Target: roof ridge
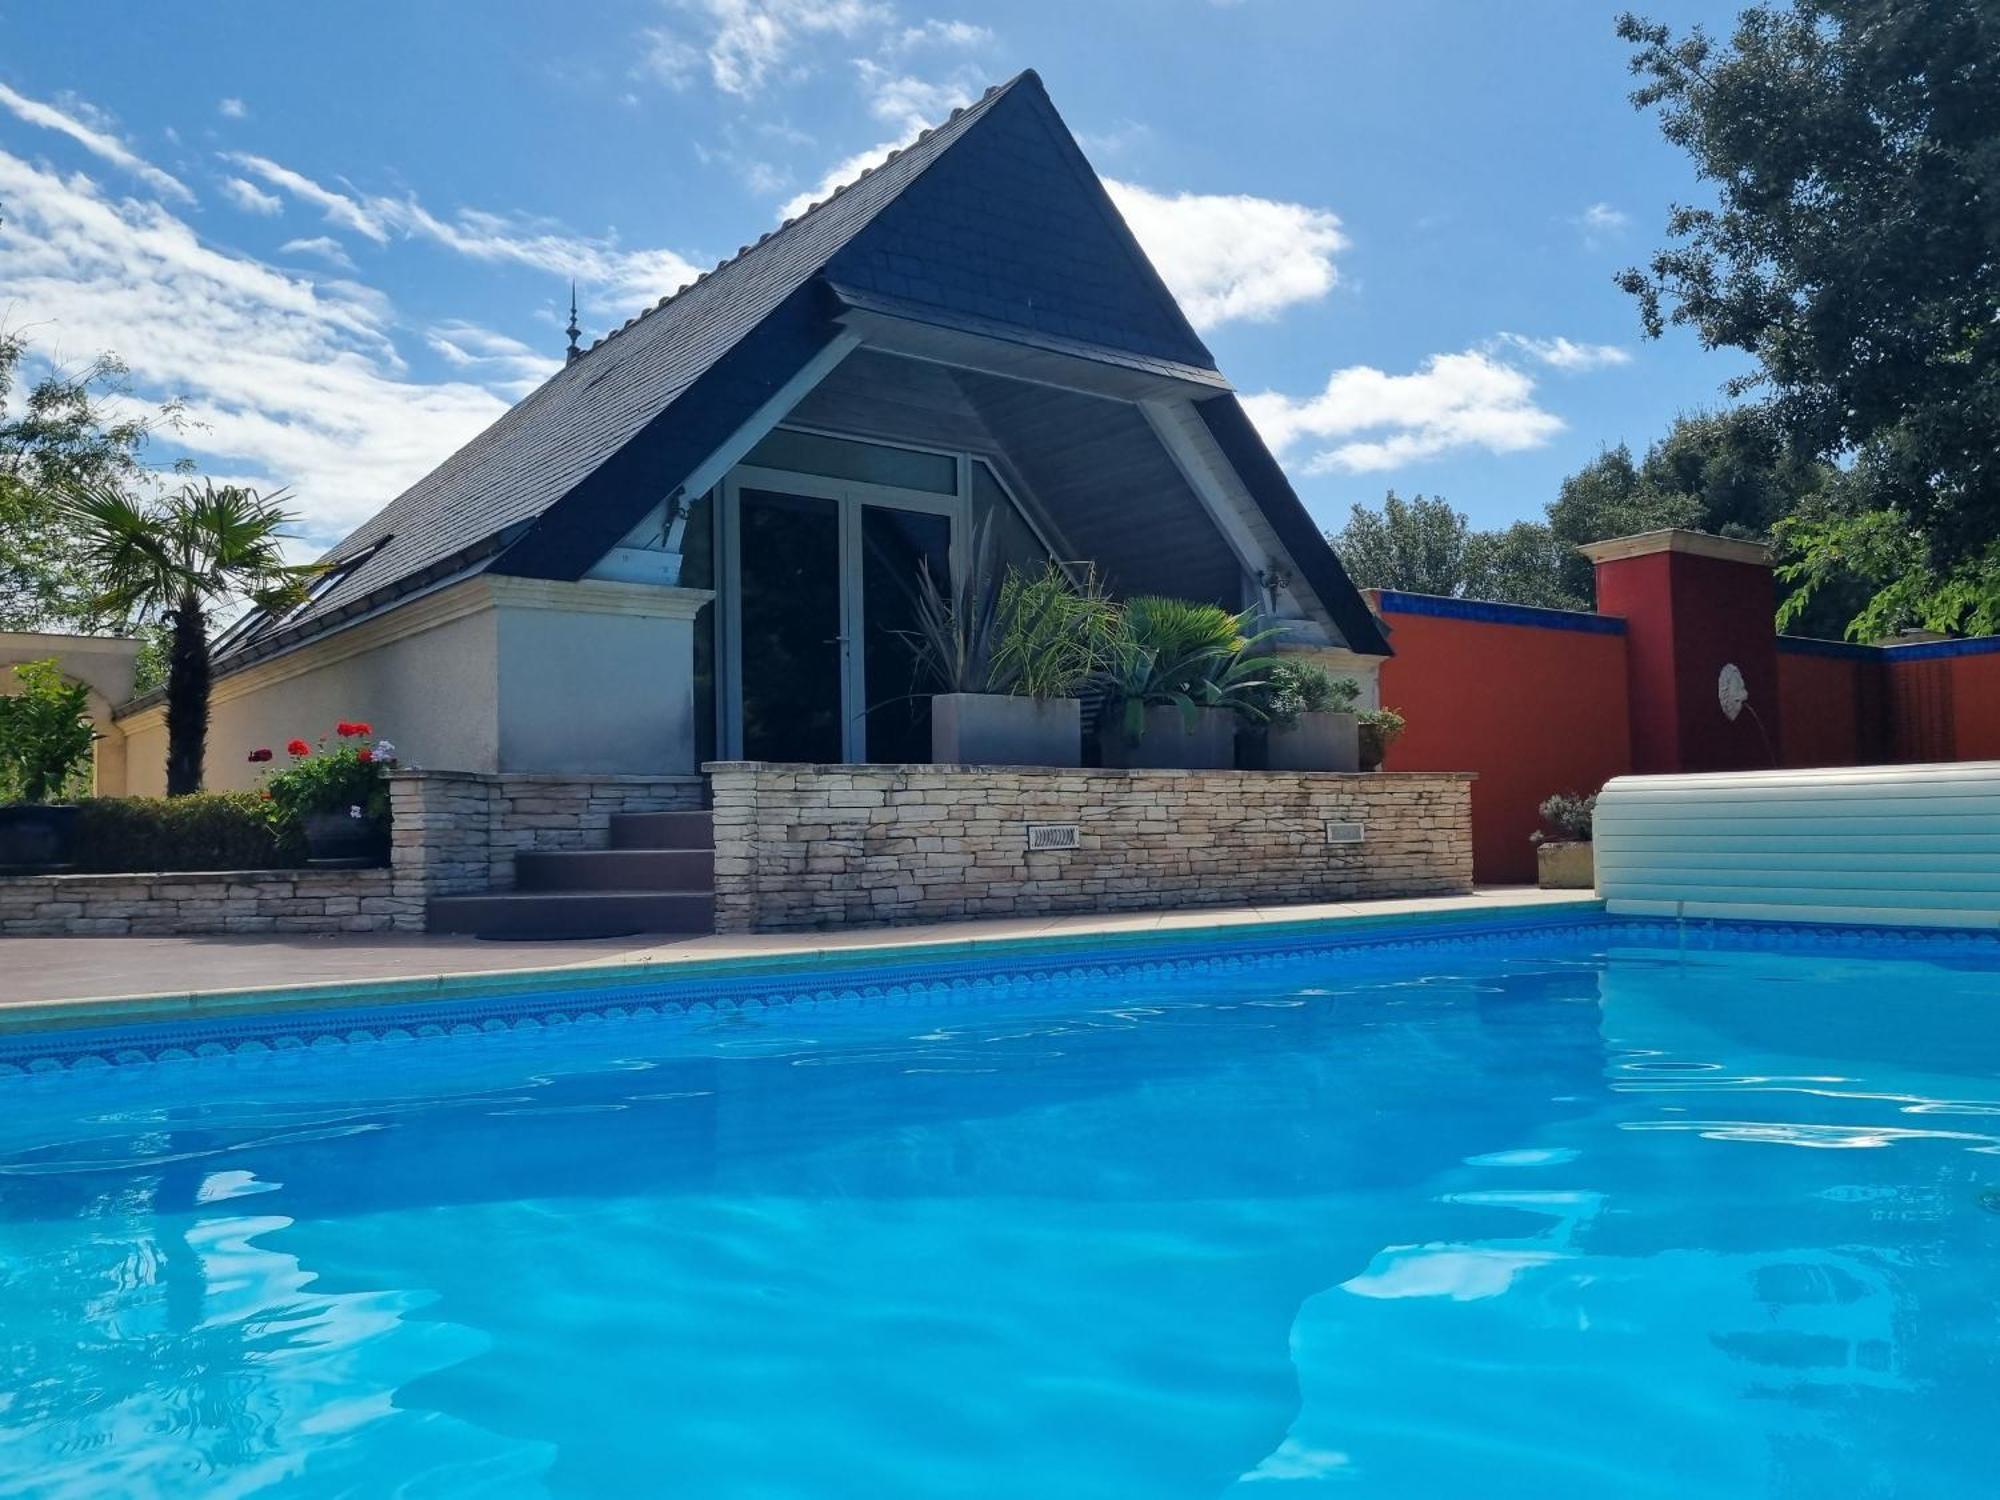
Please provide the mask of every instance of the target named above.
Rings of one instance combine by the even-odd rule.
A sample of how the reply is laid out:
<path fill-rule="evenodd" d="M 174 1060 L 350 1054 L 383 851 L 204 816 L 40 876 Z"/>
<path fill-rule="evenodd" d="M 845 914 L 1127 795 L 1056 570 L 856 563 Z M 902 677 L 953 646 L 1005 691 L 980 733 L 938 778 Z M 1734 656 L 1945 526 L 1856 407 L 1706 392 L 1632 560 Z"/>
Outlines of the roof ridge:
<path fill-rule="evenodd" d="M 1001 84 L 990 85 L 972 104 L 956 106 L 943 122 L 923 128 L 909 143 L 890 149 L 880 160 L 863 167 L 857 176 L 834 186 L 824 198 L 811 202 L 807 208 L 739 249 L 639 311 L 616 328 L 612 328 L 587 345 L 570 367 L 583 363 L 583 359 L 651 315 L 662 310 L 714 276 L 742 262 L 746 257 L 824 208 L 937 133 L 984 109 L 1026 79 L 1041 83 L 1036 71 L 1029 67 Z"/>

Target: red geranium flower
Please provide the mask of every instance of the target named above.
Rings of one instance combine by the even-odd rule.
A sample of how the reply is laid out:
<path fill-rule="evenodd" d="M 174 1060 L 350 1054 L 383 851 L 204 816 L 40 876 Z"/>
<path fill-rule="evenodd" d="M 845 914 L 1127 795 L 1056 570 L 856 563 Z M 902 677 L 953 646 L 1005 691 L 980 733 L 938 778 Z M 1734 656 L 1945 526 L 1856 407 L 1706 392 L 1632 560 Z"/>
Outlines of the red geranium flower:
<path fill-rule="evenodd" d="M 294 757 L 304 757 L 310 755 L 312 747 L 304 740 L 300 738 L 292 738 L 286 747 L 289 754 Z"/>
<path fill-rule="evenodd" d="M 336 725 L 336 732 L 340 737 L 349 738 L 355 738 L 366 737 L 372 734 L 372 726 L 366 722 L 352 721 L 342 721 Z"/>
<path fill-rule="evenodd" d="M 250 763 L 259 763 L 268 762 L 273 759 L 273 751 L 267 747 L 252 750 L 246 758 Z"/>
<path fill-rule="evenodd" d="M 357 761 L 364 764 L 372 763 L 374 759 L 374 754 L 371 748 L 363 747 L 357 751 Z"/>

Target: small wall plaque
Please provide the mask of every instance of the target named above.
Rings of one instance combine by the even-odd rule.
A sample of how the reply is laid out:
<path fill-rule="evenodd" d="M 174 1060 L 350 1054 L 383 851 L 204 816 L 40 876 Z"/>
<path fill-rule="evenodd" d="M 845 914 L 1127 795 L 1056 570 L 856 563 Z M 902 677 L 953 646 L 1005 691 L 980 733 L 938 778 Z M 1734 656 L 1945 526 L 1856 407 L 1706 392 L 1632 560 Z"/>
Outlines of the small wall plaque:
<path fill-rule="evenodd" d="M 1360 843 L 1365 841 L 1365 825 L 1358 822 L 1325 821 L 1326 842 L 1330 844 L 1343 844 Z"/>

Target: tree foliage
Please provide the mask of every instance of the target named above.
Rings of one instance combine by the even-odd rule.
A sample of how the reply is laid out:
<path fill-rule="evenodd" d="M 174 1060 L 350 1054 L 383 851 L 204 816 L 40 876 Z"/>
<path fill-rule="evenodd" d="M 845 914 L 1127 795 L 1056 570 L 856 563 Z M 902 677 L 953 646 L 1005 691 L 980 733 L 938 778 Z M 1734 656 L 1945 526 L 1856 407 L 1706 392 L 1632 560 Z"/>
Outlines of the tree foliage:
<path fill-rule="evenodd" d="M 1743 349 L 1759 366 L 1735 391 L 1758 390 L 1765 419 L 1800 462 L 1838 463 L 1841 478 L 1772 526 L 1786 557 L 1794 620 L 1824 591 L 1862 587 L 1850 633 L 1875 636 L 1909 623 L 1947 630 L 1992 629 L 2000 607 L 2000 125 L 2000 10 L 1988 0 L 1793 0 L 1746 9 L 1728 42 L 1625 15 L 1617 28 L 1634 49 L 1635 105 L 1657 111 L 1665 138 L 1685 151 L 1715 196 L 1711 206 L 1675 206 L 1667 220 L 1668 246 L 1620 278 L 1655 337 L 1672 325 L 1690 327 L 1707 347 Z"/>
<path fill-rule="evenodd" d="M 215 612 L 246 600 L 276 611 L 296 602 L 323 565 L 287 563 L 282 546 L 293 517 L 280 506 L 281 496 L 263 497 L 251 489 L 191 482 L 155 504 L 140 500 L 119 486 L 74 487 L 59 505 L 62 522 L 77 540 L 80 558 L 97 585 L 94 606 L 113 616 L 166 627 L 170 638 L 167 668 L 168 795 L 184 795 L 201 789 L 208 719 L 211 668 L 209 634 Z"/>
<path fill-rule="evenodd" d="M 1391 492 L 1378 511 L 1356 505 L 1344 530 L 1329 538 L 1358 585 L 1569 609 L 1589 609 L 1593 599 L 1593 567 L 1577 548 L 1590 542 L 1678 526 L 1753 539 L 1766 540 L 1776 522 L 1822 492 L 1839 476 L 1827 465 L 1796 462 L 1766 416 L 1755 407 L 1684 415 L 1639 459 L 1624 444 L 1608 449 L 1565 479 L 1540 521 L 1521 521 L 1500 530 L 1480 531 L 1441 498 L 1416 497 L 1406 502 Z M 1817 606 L 1801 615 L 1804 625 L 1841 623 Z"/>

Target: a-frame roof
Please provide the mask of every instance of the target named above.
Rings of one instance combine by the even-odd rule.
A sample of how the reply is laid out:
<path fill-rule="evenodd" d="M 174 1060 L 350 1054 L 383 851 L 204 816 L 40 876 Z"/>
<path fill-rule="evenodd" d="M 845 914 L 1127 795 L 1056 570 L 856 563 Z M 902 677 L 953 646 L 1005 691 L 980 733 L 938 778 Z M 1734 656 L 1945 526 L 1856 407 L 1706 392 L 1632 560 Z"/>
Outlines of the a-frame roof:
<path fill-rule="evenodd" d="M 1227 392 L 1214 361 L 1120 217 L 1033 73 L 1022 73 L 859 178 L 600 340 L 328 553 L 335 570 L 310 604 L 274 630 L 243 637 L 242 655 L 263 655 L 426 582 L 482 566 L 549 577 L 578 576 L 834 336 L 837 307 L 878 301 L 908 315 L 1099 357 Z M 1268 469 L 1244 480 L 1355 650 L 1387 650 L 1374 621 L 1268 454 L 1249 436 Z M 1241 408 L 1223 393 L 1202 405 L 1243 443 L 1217 405 Z"/>

